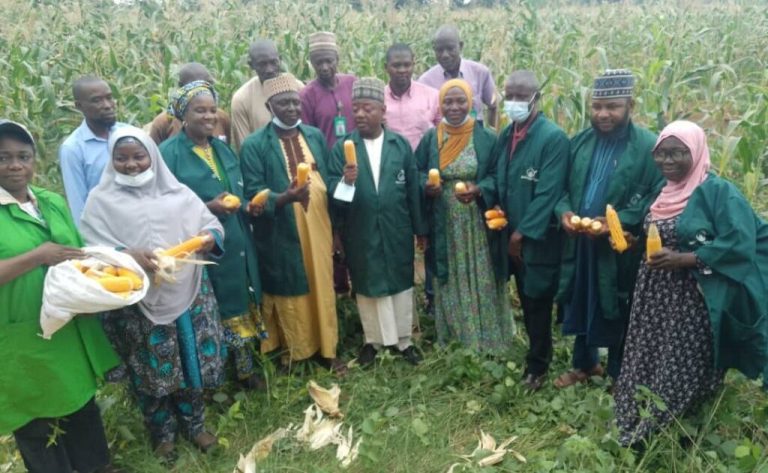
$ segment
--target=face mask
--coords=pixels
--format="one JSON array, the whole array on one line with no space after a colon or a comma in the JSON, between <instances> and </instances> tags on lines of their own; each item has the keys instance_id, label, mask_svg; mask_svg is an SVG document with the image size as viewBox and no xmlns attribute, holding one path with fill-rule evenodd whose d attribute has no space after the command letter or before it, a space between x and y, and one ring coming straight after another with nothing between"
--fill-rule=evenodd
<instances>
[{"instance_id":1,"label":"face mask","mask_svg":"<svg viewBox=\"0 0 768 473\"><path fill-rule=\"evenodd\" d=\"M506 114L513 122L520 123L524 122L530 115L530 108L535 96L529 101L504 101L504 110Z\"/></svg>"},{"instance_id":2,"label":"face mask","mask_svg":"<svg viewBox=\"0 0 768 473\"><path fill-rule=\"evenodd\" d=\"M444 116L441 121L445 124L451 126L459 126L463 125L471 118L470 115L471 114L467 114L460 124L454 125L450 124L446 118Z\"/></svg>"},{"instance_id":3,"label":"face mask","mask_svg":"<svg viewBox=\"0 0 768 473\"><path fill-rule=\"evenodd\" d=\"M134 176L118 173L116 173L115 178L115 182L120 185L131 187L140 187L148 183L154 176L154 172L151 167L144 171Z\"/></svg>"},{"instance_id":4,"label":"face mask","mask_svg":"<svg viewBox=\"0 0 768 473\"><path fill-rule=\"evenodd\" d=\"M301 118L300 120L299 118L295 124L291 126L287 125L283 122L276 116L274 116L272 120L272 123L279 128L285 130L289 130L293 129L297 127L301 124Z\"/></svg>"}]
</instances>

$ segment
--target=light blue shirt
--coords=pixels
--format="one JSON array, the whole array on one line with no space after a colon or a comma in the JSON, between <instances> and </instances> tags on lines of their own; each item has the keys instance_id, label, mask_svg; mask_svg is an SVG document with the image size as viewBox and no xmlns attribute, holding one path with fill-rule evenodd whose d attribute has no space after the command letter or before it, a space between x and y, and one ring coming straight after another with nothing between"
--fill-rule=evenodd
<instances>
[{"instance_id":1,"label":"light blue shirt","mask_svg":"<svg viewBox=\"0 0 768 473\"><path fill-rule=\"evenodd\" d=\"M103 171L109 159L108 140L96 136L88 126L84 119L80 126L70 135L66 139L59 148L59 159L66 196L75 224L79 227L80 220L88 194L99 182ZM118 122L111 128L110 133L126 124Z\"/></svg>"}]
</instances>

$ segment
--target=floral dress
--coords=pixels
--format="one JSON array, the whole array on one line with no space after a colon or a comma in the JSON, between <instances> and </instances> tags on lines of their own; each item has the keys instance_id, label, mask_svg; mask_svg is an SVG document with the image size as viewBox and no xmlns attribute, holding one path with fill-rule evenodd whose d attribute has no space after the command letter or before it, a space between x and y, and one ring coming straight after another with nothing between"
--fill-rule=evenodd
<instances>
[{"instance_id":1,"label":"floral dress","mask_svg":"<svg viewBox=\"0 0 768 473\"><path fill-rule=\"evenodd\" d=\"M435 313L438 342L444 344L454 339L471 349L489 352L500 352L510 348L514 332L514 323L504 282L498 282L494 274L484 221L476 203L463 204L454 197L454 187L457 182L474 181L477 175L478 165L473 139L468 144L459 157L440 172L443 182L441 200L445 210L448 265L448 279L443 285L435 278Z\"/></svg>"},{"instance_id":2,"label":"floral dress","mask_svg":"<svg viewBox=\"0 0 768 473\"><path fill-rule=\"evenodd\" d=\"M621 372L615 391L615 407L620 443L626 446L644 440L651 434L683 415L700 401L712 394L722 384L723 372L714 368L713 337L706 304L693 273L696 269L658 270L649 269L643 257L636 284ZM677 250L676 218L655 221L664 247ZM644 399L642 394L637 396L640 385L646 387L652 394ZM653 402L651 396L657 396L663 401L663 406ZM640 409L650 411L651 417L640 416ZM650 222L650 215L646 219L646 229Z\"/></svg>"}]
</instances>

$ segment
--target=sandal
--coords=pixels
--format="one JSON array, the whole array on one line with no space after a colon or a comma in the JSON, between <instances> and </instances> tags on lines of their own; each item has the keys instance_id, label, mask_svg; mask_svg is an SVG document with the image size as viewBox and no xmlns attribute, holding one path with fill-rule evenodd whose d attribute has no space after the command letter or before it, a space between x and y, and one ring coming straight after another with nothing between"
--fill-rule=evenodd
<instances>
[{"instance_id":1,"label":"sandal","mask_svg":"<svg viewBox=\"0 0 768 473\"><path fill-rule=\"evenodd\" d=\"M218 444L218 440L216 436L206 431L203 431L198 434L192 439L192 443L200 450L205 454Z\"/></svg>"},{"instance_id":2,"label":"sandal","mask_svg":"<svg viewBox=\"0 0 768 473\"><path fill-rule=\"evenodd\" d=\"M579 383L583 383L590 379L592 376L603 376L604 372L603 367L599 364L595 366L588 372L581 370L574 370L561 374L553 383L556 388L560 389Z\"/></svg>"},{"instance_id":3,"label":"sandal","mask_svg":"<svg viewBox=\"0 0 768 473\"><path fill-rule=\"evenodd\" d=\"M168 464L173 463L177 460L177 455L175 442L171 441L162 441L156 445L154 451L154 455L163 463Z\"/></svg>"}]
</instances>

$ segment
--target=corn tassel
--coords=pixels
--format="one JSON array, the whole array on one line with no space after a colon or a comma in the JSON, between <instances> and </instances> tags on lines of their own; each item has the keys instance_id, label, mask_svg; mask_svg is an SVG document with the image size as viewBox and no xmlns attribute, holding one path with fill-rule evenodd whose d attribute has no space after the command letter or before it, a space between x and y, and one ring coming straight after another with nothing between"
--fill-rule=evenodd
<instances>
[{"instance_id":1,"label":"corn tassel","mask_svg":"<svg viewBox=\"0 0 768 473\"><path fill-rule=\"evenodd\" d=\"M606 219L610 233L610 236L614 243L614 247L617 252L622 253L628 248L628 244L624 236L622 227L617 213L610 204L606 206Z\"/></svg>"},{"instance_id":2,"label":"corn tassel","mask_svg":"<svg viewBox=\"0 0 768 473\"><path fill-rule=\"evenodd\" d=\"M344 154L347 165L356 165L357 163L356 151L354 143L352 140L344 140Z\"/></svg>"},{"instance_id":3,"label":"corn tassel","mask_svg":"<svg viewBox=\"0 0 768 473\"><path fill-rule=\"evenodd\" d=\"M438 170L436 169L430 169L428 176L428 184L431 186L436 187L440 185L440 175Z\"/></svg>"},{"instance_id":4,"label":"corn tassel","mask_svg":"<svg viewBox=\"0 0 768 473\"><path fill-rule=\"evenodd\" d=\"M269 196L270 192L270 190L268 189L264 189L255 195L250 202L250 204L255 206L264 204L267 200Z\"/></svg>"},{"instance_id":5,"label":"corn tassel","mask_svg":"<svg viewBox=\"0 0 768 473\"><path fill-rule=\"evenodd\" d=\"M657 228L655 224L653 222L649 225L646 243L646 259L650 262L651 256L662 249L662 242Z\"/></svg>"},{"instance_id":6,"label":"corn tassel","mask_svg":"<svg viewBox=\"0 0 768 473\"><path fill-rule=\"evenodd\" d=\"M305 163L301 163L297 165L297 187L302 187L307 181L310 169L309 165Z\"/></svg>"}]
</instances>

